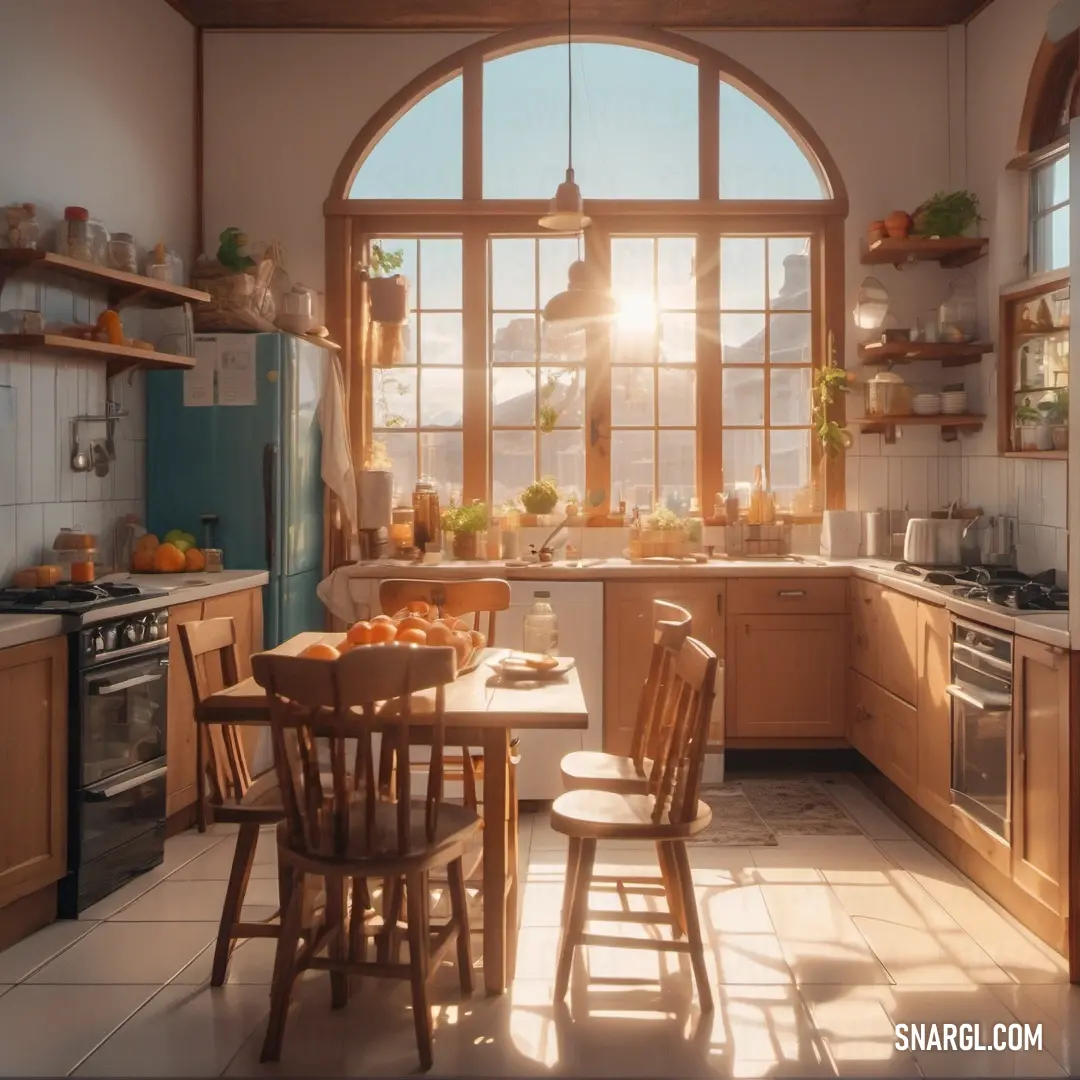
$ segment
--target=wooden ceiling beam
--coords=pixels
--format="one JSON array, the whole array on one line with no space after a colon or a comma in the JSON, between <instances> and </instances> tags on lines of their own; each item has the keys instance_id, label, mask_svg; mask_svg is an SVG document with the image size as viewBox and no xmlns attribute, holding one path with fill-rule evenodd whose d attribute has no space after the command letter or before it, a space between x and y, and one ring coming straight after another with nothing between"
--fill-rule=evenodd
<instances>
[{"instance_id":1,"label":"wooden ceiling beam","mask_svg":"<svg viewBox=\"0 0 1080 1080\"><path fill-rule=\"evenodd\" d=\"M372 0L166 0L194 24L209 29L264 29L410 31L498 31L565 19L566 0ZM574 20L685 30L716 28L909 29L946 26L967 21L992 0L574 0Z\"/></svg>"}]
</instances>

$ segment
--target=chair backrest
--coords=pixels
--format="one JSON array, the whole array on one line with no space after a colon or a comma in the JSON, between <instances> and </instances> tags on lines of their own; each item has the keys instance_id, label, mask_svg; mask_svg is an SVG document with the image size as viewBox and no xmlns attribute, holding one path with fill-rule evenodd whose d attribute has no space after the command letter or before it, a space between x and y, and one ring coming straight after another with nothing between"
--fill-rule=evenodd
<instances>
[{"instance_id":1,"label":"chair backrest","mask_svg":"<svg viewBox=\"0 0 1080 1080\"><path fill-rule=\"evenodd\" d=\"M671 714L667 738L650 776L649 787L655 798L653 812L654 820L660 820L666 810L672 822L688 822L695 819L719 666L718 657L706 646L694 638L687 638L678 651L670 678L665 707Z\"/></svg>"},{"instance_id":2,"label":"chair backrest","mask_svg":"<svg viewBox=\"0 0 1080 1080\"><path fill-rule=\"evenodd\" d=\"M197 718L200 714L202 704L211 694L239 682L239 659L235 626L232 617L220 617L207 620L187 622L179 625L179 636ZM208 782L207 793L212 804L221 805L228 799L240 800L252 785L252 778L239 728L232 724L197 725L196 737L203 739L208 752L204 763Z\"/></svg>"},{"instance_id":3,"label":"chair backrest","mask_svg":"<svg viewBox=\"0 0 1080 1080\"><path fill-rule=\"evenodd\" d=\"M473 629L480 630L480 618L482 613L489 615L486 635L488 644L493 646L495 637L496 613L509 609L511 596L509 583L504 579L490 578L458 581L446 581L426 579L389 579L381 581L379 593L380 605L384 614L393 615L405 608L410 602L423 601L438 609L441 615L457 617L473 614Z\"/></svg>"},{"instance_id":4,"label":"chair backrest","mask_svg":"<svg viewBox=\"0 0 1080 1080\"><path fill-rule=\"evenodd\" d=\"M416 836L411 793L411 769L398 769L394 828L386 832L387 814L377 814L378 780L372 760L372 735L376 729L408 746L409 727L430 728L431 759L424 802L424 835L429 842L435 839L443 796L445 686L455 678L456 653L452 647L390 647L375 645L355 648L334 662L267 652L252 656L253 677L268 692L274 755L290 843L295 850L316 857L357 857L408 853ZM362 799L366 806L362 835L352 835L352 808ZM348 776L346 741L358 740L353 777ZM431 690L435 693L415 700L412 694ZM378 708L384 702L393 702L393 708ZM323 773L323 761L329 761L329 773Z\"/></svg>"},{"instance_id":5,"label":"chair backrest","mask_svg":"<svg viewBox=\"0 0 1080 1080\"><path fill-rule=\"evenodd\" d=\"M658 600L653 602L653 645L649 668L639 700L630 753L640 775L644 775L644 759L654 755L666 736L661 727L668 715L664 708L666 697L665 691L679 650L692 631L692 619L689 611L669 602Z\"/></svg>"}]
</instances>

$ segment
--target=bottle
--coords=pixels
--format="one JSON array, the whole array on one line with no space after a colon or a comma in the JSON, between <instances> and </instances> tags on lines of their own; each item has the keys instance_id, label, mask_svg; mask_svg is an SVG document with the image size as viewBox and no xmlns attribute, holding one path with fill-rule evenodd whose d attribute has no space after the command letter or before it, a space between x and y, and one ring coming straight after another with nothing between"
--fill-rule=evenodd
<instances>
[{"instance_id":1,"label":"bottle","mask_svg":"<svg viewBox=\"0 0 1080 1080\"><path fill-rule=\"evenodd\" d=\"M557 655L558 635L556 618L550 603L550 591L535 591L534 602L524 621L523 644L525 653Z\"/></svg>"},{"instance_id":2,"label":"bottle","mask_svg":"<svg viewBox=\"0 0 1080 1080\"><path fill-rule=\"evenodd\" d=\"M724 504L724 515L727 525L731 526L738 524L740 517L740 504L738 493L734 490L725 497Z\"/></svg>"},{"instance_id":3,"label":"bottle","mask_svg":"<svg viewBox=\"0 0 1080 1080\"><path fill-rule=\"evenodd\" d=\"M691 498L687 523L687 535L693 551L701 551L703 542L704 521L699 502L697 498Z\"/></svg>"},{"instance_id":4,"label":"bottle","mask_svg":"<svg viewBox=\"0 0 1080 1080\"><path fill-rule=\"evenodd\" d=\"M764 511L764 492L762 474L762 468L759 464L754 471L754 478L751 492L748 519L748 523L757 525L763 523Z\"/></svg>"}]
</instances>

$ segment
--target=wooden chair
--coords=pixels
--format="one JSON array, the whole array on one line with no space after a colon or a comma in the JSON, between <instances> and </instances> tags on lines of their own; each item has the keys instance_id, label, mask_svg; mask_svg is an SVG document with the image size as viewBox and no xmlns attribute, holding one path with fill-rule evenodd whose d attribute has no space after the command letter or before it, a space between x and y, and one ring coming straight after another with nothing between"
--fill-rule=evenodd
<instances>
[{"instance_id":1,"label":"wooden chair","mask_svg":"<svg viewBox=\"0 0 1080 1080\"><path fill-rule=\"evenodd\" d=\"M554 993L555 1002L563 1001L567 992L575 949L580 945L639 948L690 954L702 1012L713 1008L686 840L707 827L712 815L708 804L698 800L718 669L718 658L700 642L689 637L680 648L669 683L664 708L671 711L668 734L651 772L646 793L628 794L582 789L564 793L552 805L551 828L571 838L565 885L564 914ZM597 845L599 841L656 842L661 868L667 862L677 882L681 910L674 910L669 896L669 912L590 911L588 905ZM588 921L633 922L672 926L672 938L637 938L585 932Z\"/></svg>"},{"instance_id":2,"label":"wooden chair","mask_svg":"<svg viewBox=\"0 0 1080 1080\"><path fill-rule=\"evenodd\" d=\"M685 609L664 601L653 601L654 641L649 668L640 696L629 756L597 751L577 751L565 755L561 763L562 780L565 790L588 789L630 794L646 792L656 746L662 743L667 734L662 728L665 719L663 690L670 678L679 649L691 633L691 615Z\"/></svg>"},{"instance_id":3,"label":"wooden chair","mask_svg":"<svg viewBox=\"0 0 1080 1080\"><path fill-rule=\"evenodd\" d=\"M239 825L213 961L211 985L220 986L224 981L235 940L254 937L277 937L281 927L275 922L242 922L240 918L252 868L261 826L282 821L284 810L275 771L271 769L253 778L249 769L240 730L234 725L204 723L201 705L214 691L239 682L236 631L231 617L184 623L179 626L180 641L195 706L197 751L197 796L200 825L204 828L207 820Z\"/></svg>"},{"instance_id":4,"label":"wooden chair","mask_svg":"<svg viewBox=\"0 0 1080 1080\"><path fill-rule=\"evenodd\" d=\"M449 948L456 944L461 991L471 993L471 949L462 856L480 826L476 810L443 802L445 686L455 678L455 653L451 647L384 648L364 645L334 662L264 653L252 658L254 677L269 695L275 765L284 799L285 818L278 828L278 861L287 872L289 888L272 978L270 1015L261 1060L279 1059L292 984L305 967L330 970L333 1007L346 1005L350 973L409 979L420 1059L424 1069L431 1067L433 1033L427 986ZM410 769L397 770L395 804L380 800L372 753L372 733L394 729L406 740L414 728L428 730L432 754L424 798L412 799ZM367 958L367 939L378 932L376 920L369 915L365 882L368 877L403 882L407 909L408 964ZM431 932L428 898L430 872L444 868L448 878L452 913L448 923ZM325 917L305 927L304 879L314 876L325 881ZM346 769L347 741L359 741L358 770L351 778ZM421 711L414 711L412 694L433 689ZM395 700L394 712L377 713L377 702ZM329 777L319 770L325 755L332 764ZM351 915L347 893L352 885Z\"/></svg>"}]
</instances>

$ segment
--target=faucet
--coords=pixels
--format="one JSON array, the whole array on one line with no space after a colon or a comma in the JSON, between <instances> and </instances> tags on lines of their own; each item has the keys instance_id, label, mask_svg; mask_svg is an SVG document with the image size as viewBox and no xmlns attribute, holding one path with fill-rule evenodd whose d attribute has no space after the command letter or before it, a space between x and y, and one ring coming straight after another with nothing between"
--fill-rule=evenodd
<instances>
[{"instance_id":1,"label":"faucet","mask_svg":"<svg viewBox=\"0 0 1080 1080\"><path fill-rule=\"evenodd\" d=\"M977 523L985 519L985 515L981 513L971 519L962 531L962 539L967 539L969 534L975 527Z\"/></svg>"},{"instance_id":2,"label":"faucet","mask_svg":"<svg viewBox=\"0 0 1080 1080\"><path fill-rule=\"evenodd\" d=\"M536 545L530 545L531 553L537 557L541 563L551 562L556 550L564 546L568 539L568 535L564 532L570 519L567 515L548 535L537 550Z\"/></svg>"}]
</instances>

